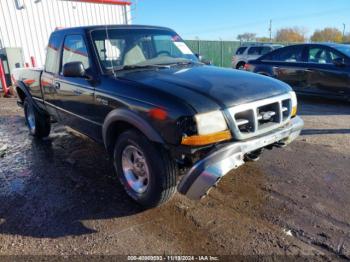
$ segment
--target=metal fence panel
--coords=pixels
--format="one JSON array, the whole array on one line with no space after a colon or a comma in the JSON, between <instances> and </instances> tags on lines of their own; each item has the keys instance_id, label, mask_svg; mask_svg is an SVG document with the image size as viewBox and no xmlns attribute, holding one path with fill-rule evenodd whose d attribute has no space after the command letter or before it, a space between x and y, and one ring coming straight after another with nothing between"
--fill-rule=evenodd
<instances>
[{"instance_id":1,"label":"metal fence panel","mask_svg":"<svg viewBox=\"0 0 350 262\"><path fill-rule=\"evenodd\" d=\"M216 41L194 40L186 40L187 45L190 47L193 52L199 54L205 58L211 61L214 65L218 66L227 67L231 67L231 60L233 55L236 51L240 45L240 41Z\"/></svg>"},{"instance_id":2,"label":"metal fence panel","mask_svg":"<svg viewBox=\"0 0 350 262\"><path fill-rule=\"evenodd\" d=\"M218 41L196 40L185 40L186 43L194 53L199 54L204 58L211 61L214 65L224 67L230 68L232 61L232 57L236 52L236 50L240 47L242 43L238 41ZM260 44L255 42L248 43L244 42L243 45L256 44ZM292 43L283 43L283 45L289 45Z\"/></svg>"}]
</instances>

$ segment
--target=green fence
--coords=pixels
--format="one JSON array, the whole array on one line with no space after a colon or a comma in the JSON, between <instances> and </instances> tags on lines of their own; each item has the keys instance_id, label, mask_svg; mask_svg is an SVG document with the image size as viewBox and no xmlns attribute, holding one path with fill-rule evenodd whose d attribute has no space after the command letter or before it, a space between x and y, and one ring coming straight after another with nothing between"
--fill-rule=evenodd
<instances>
[{"instance_id":1,"label":"green fence","mask_svg":"<svg viewBox=\"0 0 350 262\"><path fill-rule=\"evenodd\" d=\"M186 40L187 45L190 47L193 52L199 54L205 58L213 62L214 65L218 66L227 67L231 67L231 63L232 57L240 45L240 41L215 41L193 40Z\"/></svg>"}]
</instances>

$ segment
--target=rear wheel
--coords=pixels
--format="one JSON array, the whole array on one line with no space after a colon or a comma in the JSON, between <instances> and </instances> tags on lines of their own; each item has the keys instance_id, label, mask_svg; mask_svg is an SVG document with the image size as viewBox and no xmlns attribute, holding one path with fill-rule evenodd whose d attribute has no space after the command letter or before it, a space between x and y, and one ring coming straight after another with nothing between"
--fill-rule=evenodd
<instances>
[{"instance_id":1,"label":"rear wheel","mask_svg":"<svg viewBox=\"0 0 350 262\"><path fill-rule=\"evenodd\" d=\"M170 157L167 151L163 148L151 142L141 133L135 130L128 130L120 135L116 142L114 150L114 167L120 181L129 196L138 203L147 207L153 207L161 205L170 199L176 191L176 186L177 168L176 164Z\"/></svg>"},{"instance_id":2,"label":"rear wheel","mask_svg":"<svg viewBox=\"0 0 350 262\"><path fill-rule=\"evenodd\" d=\"M29 130L29 133L35 137L39 138L43 138L48 136L50 132L51 128L50 119L48 116L41 113L34 107L33 103L30 99L26 98L25 97L24 104L24 111L26 124Z\"/></svg>"},{"instance_id":3,"label":"rear wheel","mask_svg":"<svg viewBox=\"0 0 350 262\"><path fill-rule=\"evenodd\" d=\"M245 62L239 62L236 67L236 69L241 70L243 70L245 65Z\"/></svg>"}]
</instances>

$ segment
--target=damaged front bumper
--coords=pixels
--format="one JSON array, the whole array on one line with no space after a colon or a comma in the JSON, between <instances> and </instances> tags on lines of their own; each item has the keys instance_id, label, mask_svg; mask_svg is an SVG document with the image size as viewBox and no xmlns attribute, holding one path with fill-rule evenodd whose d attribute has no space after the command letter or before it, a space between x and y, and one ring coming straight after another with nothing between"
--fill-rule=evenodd
<instances>
[{"instance_id":1,"label":"damaged front bumper","mask_svg":"<svg viewBox=\"0 0 350 262\"><path fill-rule=\"evenodd\" d=\"M278 143L279 145L284 144L289 144L298 137L304 125L303 120L298 116L290 120L288 124L278 129L271 133L245 141L234 142L227 145L212 153L203 159L198 161L183 178L178 186L178 191L191 199L198 200L207 195L212 187L216 185L228 172L244 164L244 157L245 155L262 148Z\"/></svg>"}]
</instances>

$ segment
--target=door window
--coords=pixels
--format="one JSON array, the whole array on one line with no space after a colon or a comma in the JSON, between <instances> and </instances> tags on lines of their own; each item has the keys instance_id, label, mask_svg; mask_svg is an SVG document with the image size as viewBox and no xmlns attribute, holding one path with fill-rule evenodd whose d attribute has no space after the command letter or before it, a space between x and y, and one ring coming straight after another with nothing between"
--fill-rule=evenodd
<instances>
[{"instance_id":1,"label":"door window","mask_svg":"<svg viewBox=\"0 0 350 262\"><path fill-rule=\"evenodd\" d=\"M309 47L308 57L308 61L309 63L326 64L332 64L334 59L341 57L335 52L325 47L311 47L310 49Z\"/></svg>"},{"instance_id":2,"label":"door window","mask_svg":"<svg viewBox=\"0 0 350 262\"><path fill-rule=\"evenodd\" d=\"M248 55L263 55L268 53L272 50L271 47L267 46L260 46L258 47L251 47L248 51Z\"/></svg>"},{"instance_id":3,"label":"door window","mask_svg":"<svg viewBox=\"0 0 350 262\"><path fill-rule=\"evenodd\" d=\"M272 48L268 46L265 46L261 48L261 50L260 55L264 55L268 53L272 50Z\"/></svg>"},{"instance_id":4,"label":"door window","mask_svg":"<svg viewBox=\"0 0 350 262\"><path fill-rule=\"evenodd\" d=\"M261 47L251 47L248 51L248 55L260 55L261 51Z\"/></svg>"},{"instance_id":5,"label":"door window","mask_svg":"<svg viewBox=\"0 0 350 262\"><path fill-rule=\"evenodd\" d=\"M62 57L62 69L65 64L72 62L81 62L83 65L85 69L86 69L90 67L87 49L83 37L80 35L70 35L65 38Z\"/></svg>"},{"instance_id":6,"label":"door window","mask_svg":"<svg viewBox=\"0 0 350 262\"><path fill-rule=\"evenodd\" d=\"M241 47L237 49L236 54L236 55L240 55L244 53L244 51L248 48L246 47Z\"/></svg>"},{"instance_id":7,"label":"door window","mask_svg":"<svg viewBox=\"0 0 350 262\"><path fill-rule=\"evenodd\" d=\"M280 49L279 49L270 54L267 55L265 59L266 60L278 61L285 62L295 63L296 62L302 62L302 60L303 46L290 46L292 47L288 47Z\"/></svg>"}]
</instances>

